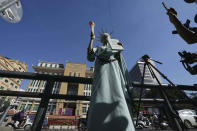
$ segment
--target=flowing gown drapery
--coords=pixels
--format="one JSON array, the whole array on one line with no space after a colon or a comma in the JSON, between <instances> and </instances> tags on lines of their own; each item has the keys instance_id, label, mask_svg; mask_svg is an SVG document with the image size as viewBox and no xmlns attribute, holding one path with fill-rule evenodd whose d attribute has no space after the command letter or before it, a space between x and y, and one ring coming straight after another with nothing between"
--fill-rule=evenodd
<instances>
[{"instance_id":1,"label":"flowing gown drapery","mask_svg":"<svg viewBox=\"0 0 197 131\"><path fill-rule=\"evenodd\" d=\"M89 61L93 61L96 59L95 63L94 78L93 77L92 91L89 111L88 118L88 131L135 131L131 116L130 111L127 104L127 101L129 98L126 88L126 85L129 84L128 76L128 72L123 58L121 54L120 57L120 61L116 60L111 62L106 62L102 61L103 59L107 60L115 58L115 54L119 53L118 52L118 51L113 50L107 46L98 46L100 47L93 48L93 51L88 53L87 57Z\"/></svg>"}]
</instances>

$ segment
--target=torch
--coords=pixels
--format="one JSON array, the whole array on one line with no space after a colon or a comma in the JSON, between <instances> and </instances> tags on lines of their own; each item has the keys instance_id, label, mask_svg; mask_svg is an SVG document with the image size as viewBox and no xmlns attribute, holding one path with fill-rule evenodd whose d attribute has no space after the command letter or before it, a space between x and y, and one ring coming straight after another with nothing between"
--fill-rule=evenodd
<instances>
[{"instance_id":1,"label":"torch","mask_svg":"<svg viewBox=\"0 0 197 131\"><path fill-rule=\"evenodd\" d=\"M91 30L91 31L94 35L94 31L95 23L92 21L90 21L89 23Z\"/></svg>"}]
</instances>

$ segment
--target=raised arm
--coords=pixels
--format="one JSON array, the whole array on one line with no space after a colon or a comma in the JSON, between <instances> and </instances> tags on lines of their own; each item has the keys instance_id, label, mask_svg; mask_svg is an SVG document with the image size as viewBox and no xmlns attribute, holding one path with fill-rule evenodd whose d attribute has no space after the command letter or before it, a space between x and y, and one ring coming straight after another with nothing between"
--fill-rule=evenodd
<instances>
[{"instance_id":1,"label":"raised arm","mask_svg":"<svg viewBox=\"0 0 197 131\"><path fill-rule=\"evenodd\" d=\"M177 16L173 11L169 10L167 13L169 17L170 21L175 27L178 32L178 33L188 44L192 44L197 43L197 33L194 32L183 26L183 25L179 20L177 17Z\"/></svg>"},{"instance_id":2,"label":"raised arm","mask_svg":"<svg viewBox=\"0 0 197 131\"><path fill-rule=\"evenodd\" d=\"M93 48L93 44L95 37L94 33L92 31L91 33L91 37L90 42L88 48L88 52L92 52Z\"/></svg>"}]
</instances>

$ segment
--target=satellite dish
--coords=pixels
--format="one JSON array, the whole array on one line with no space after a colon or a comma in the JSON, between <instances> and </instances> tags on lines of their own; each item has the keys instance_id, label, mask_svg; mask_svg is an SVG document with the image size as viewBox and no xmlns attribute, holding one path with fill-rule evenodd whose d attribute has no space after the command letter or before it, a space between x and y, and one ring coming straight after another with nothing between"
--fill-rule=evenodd
<instances>
[{"instance_id":1,"label":"satellite dish","mask_svg":"<svg viewBox=\"0 0 197 131\"><path fill-rule=\"evenodd\" d=\"M0 16L5 20L11 23L17 23L21 20L23 13L22 6L20 0L0 0Z\"/></svg>"}]
</instances>

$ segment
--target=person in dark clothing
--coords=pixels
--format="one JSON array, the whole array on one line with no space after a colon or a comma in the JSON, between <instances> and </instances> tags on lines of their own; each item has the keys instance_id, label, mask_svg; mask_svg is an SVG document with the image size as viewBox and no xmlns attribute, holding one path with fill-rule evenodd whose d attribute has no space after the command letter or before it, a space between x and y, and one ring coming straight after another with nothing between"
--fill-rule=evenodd
<instances>
[{"instance_id":1,"label":"person in dark clothing","mask_svg":"<svg viewBox=\"0 0 197 131\"><path fill-rule=\"evenodd\" d=\"M21 126L25 118L25 110L24 109L18 113L19 118L18 116L19 120L18 118L19 123L18 126Z\"/></svg>"},{"instance_id":2,"label":"person in dark clothing","mask_svg":"<svg viewBox=\"0 0 197 131\"><path fill-rule=\"evenodd\" d=\"M178 14L176 10L174 8L170 8L169 10L168 8L167 14L169 17L170 22L174 25L179 35L189 44L193 44L197 43L197 28L188 28L182 24L178 18ZM183 0L187 3L196 3L197 5L197 0ZM194 16L194 20L197 24L197 13L195 17Z\"/></svg>"},{"instance_id":3,"label":"person in dark clothing","mask_svg":"<svg viewBox=\"0 0 197 131\"><path fill-rule=\"evenodd\" d=\"M197 43L197 32L196 30L192 30L188 28L187 28L182 24L178 18L178 16L176 10L172 8L170 8L167 13L167 14L169 17L170 22L174 25L179 35L189 44L193 44Z\"/></svg>"}]
</instances>

